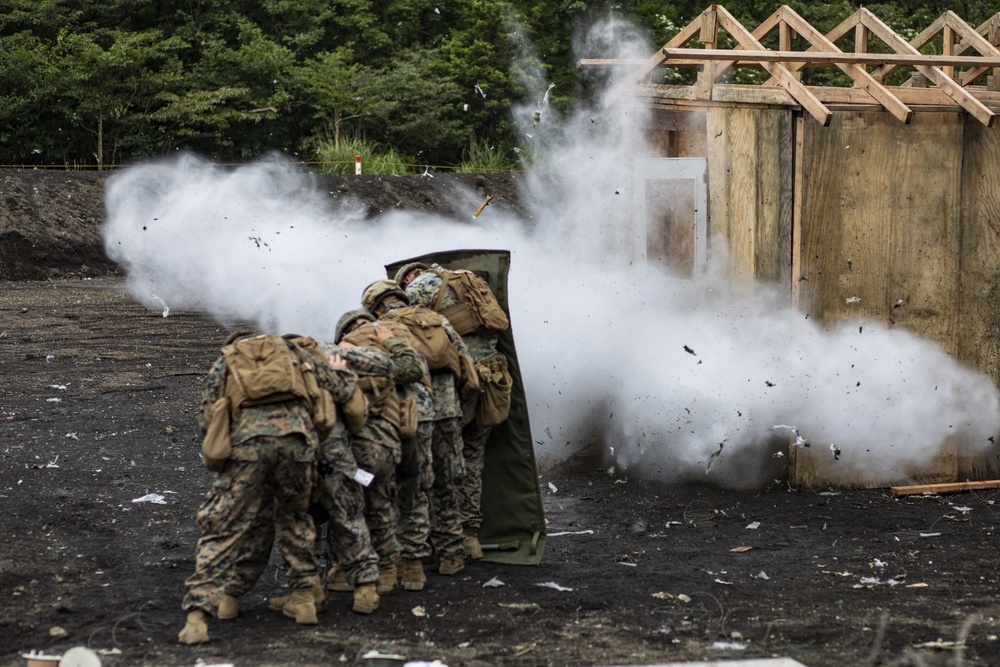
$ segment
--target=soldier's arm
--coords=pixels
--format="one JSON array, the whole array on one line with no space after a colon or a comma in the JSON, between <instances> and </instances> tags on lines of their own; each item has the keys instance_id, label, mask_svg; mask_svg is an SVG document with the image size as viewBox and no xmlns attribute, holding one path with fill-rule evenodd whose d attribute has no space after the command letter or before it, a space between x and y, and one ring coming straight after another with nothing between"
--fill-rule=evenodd
<instances>
[{"instance_id":1,"label":"soldier's arm","mask_svg":"<svg viewBox=\"0 0 1000 667\"><path fill-rule=\"evenodd\" d=\"M392 377L395 382L401 384L421 381L424 374L423 356L416 350L398 338L393 336L382 342L392 358L395 369Z\"/></svg>"},{"instance_id":2,"label":"soldier's arm","mask_svg":"<svg viewBox=\"0 0 1000 667\"><path fill-rule=\"evenodd\" d=\"M320 387L329 391L335 403L341 404L348 400L355 389L358 376L344 364L342 358L334 354L328 359L336 361L335 366L326 360L320 360L310 355L317 381ZM337 358L342 360L337 362Z\"/></svg>"},{"instance_id":3,"label":"soldier's arm","mask_svg":"<svg viewBox=\"0 0 1000 667\"><path fill-rule=\"evenodd\" d=\"M462 339L461 337L447 319L442 315L443 324L450 341L457 347L459 353L467 355L469 354L467 345Z\"/></svg>"},{"instance_id":4,"label":"soldier's arm","mask_svg":"<svg viewBox=\"0 0 1000 667\"><path fill-rule=\"evenodd\" d=\"M358 346L346 344L336 345L324 342L319 345L325 353L338 355L345 359L350 370L361 376L373 376L386 377L391 376L395 369L392 358L386 353L376 348Z\"/></svg>"},{"instance_id":5,"label":"soldier's arm","mask_svg":"<svg viewBox=\"0 0 1000 667\"><path fill-rule=\"evenodd\" d=\"M225 358L220 356L212 366L205 378L203 386L201 404L198 416L198 425L202 438L206 434L209 424L212 405L224 395L227 366Z\"/></svg>"}]
</instances>

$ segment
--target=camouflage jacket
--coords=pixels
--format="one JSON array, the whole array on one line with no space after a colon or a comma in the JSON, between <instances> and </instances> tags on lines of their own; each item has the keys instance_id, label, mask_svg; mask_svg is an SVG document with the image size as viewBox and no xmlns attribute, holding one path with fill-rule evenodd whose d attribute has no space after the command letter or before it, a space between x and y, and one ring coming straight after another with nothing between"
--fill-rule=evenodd
<instances>
[{"instance_id":1,"label":"camouflage jacket","mask_svg":"<svg viewBox=\"0 0 1000 667\"><path fill-rule=\"evenodd\" d=\"M242 458L238 445L258 436L280 436L298 433L304 436L311 447L318 445L318 439L309 410L305 402L299 399L284 401L242 408L231 425L231 440L234 447L233 458ZM320 387L329 391L335 403L341 404L349 398L355 389L357 376L349 370L335 370L324 361L313 357L306 352L300 352L296 364L306 362L311 363L315 370L315 375ZM202 437L207 433L211 406L224 395L226 380L228 376L228 367L224 357L220 356L215 362L205 378L198 421Z\"/></svg>"},{"instance_id":2,"label":"camouflage jacket","mask_svg":"<svg viewBox=\"0 0 1000 667\"><path fill-rule=\"evenodd\" d=\"M434 309L442 284L442 279L438 274L428 271L424 271L407 286L405 292L412 304ZM475 333L464 335L462 339L468 348L467 353L475 360L480 360L494 355L497 351L497 336L496 332L484 329ZM454 289L448 286L441 302L435 310L442 311L458 303L458 296ZM431 270L445 270L439 264L431 264Z\"/></svg>"}]
</instances>

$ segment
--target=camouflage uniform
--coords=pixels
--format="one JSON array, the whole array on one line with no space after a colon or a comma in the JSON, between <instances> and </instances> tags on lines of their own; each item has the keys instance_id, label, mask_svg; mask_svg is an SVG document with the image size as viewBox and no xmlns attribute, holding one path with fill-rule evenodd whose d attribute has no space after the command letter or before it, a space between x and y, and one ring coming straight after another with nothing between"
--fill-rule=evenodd
<instances>
[{"instance_id":1,"label":"camouflage uniform","mask_svg":"<svg viewBox=\"0 0 1000 667\"><path fill-rule=\"evenodd\" d=\"M364 489L364 515L372 545L378 557L378 564L384 566L395 562L400 557L400 547L396 537L397 519L394 499L395 487L395 468L401 457L401 446L397 427L382 415L370 415L361 433L351 434L350 441L357 467L373 474L375 479ZM396 338L389 338L385 344L385 349L390 351L390 355L374 347L360 347L342 348L321 342L321 348L329 354L336 353L346 358L349 368L360 376L394 377L395 365L392 356L417 353ZM344 562L341 566L347 575L348 564ZM337 562L341 563L340 554L336 552Z\"/></svg>"},{"instance_id":2,"label":"camouflage uniform","mask_svg":"<svg viewBox=\"0 0 1000 667\"><path fill-rule=\"evenodd\" d=\"M401 459L396 468L397 491L396 499L399 516L397 535L403 559L417 560L431 555L429 501L428 495L433 483L432 454L432 431L435 412L431 388L430 372L423 356L414 350L417 367L405 366L397 361L397 389L401 402L411 397L416 404L418 423L416 436L401 441Z\"/></svg>"},{"instance_id":3,"label":"camouflage uniform","mask_svg":"<svg viewBox=\"0 0 1000 667\"><path fill-rule=\"evenodd\" d=\"M464 472L457 486L460 503L463 528L478 533L482 523L481 494L485 450L492 428L480 426L475 418L478 401L478 395L462 403L463 423L462 432ZM441 276L431 271L424 271L410 282L405 291L412 303L434 308L443 282ZM476 363L499 354L497 350L497 335L495 331L482 328L461 337L467 346L469 354ZM444 310L458 303L459 299L454 289L448 285L436 309ZM440 265L432 264L430 270L444 270Z\"/></svg>"},{"instance_id":4,"label":"camouflage uniform","mask_svg":"<svg viewBox=\"0 0 1000 667\"><path fill-rule=\"evenodd\" d=\"M431 372L431 379L434 415L431 431L431 455L433 479L429 496L430 532L429 539L421 539L421 527L413 524L410 540L416 550L414 557L427 549L427 541L439 557L457 556L463 554L464 544L456 484L462 475L461 408L455 377L449 370ZM462 354L468 354L464 342L447 320L443 322L450 340ZM405 305L402 301L387 299L385 305L387 311Z\"/></svg>"},{"instance_id":5,"label":"camouflage uniform","mask_svg":"<svg viewBox=\"0 0 1000 667\"><path fill-rule=\"evenodd\" d=\"M318 437L308 408L302 400L293 399L240 409L231 425L232 454L222 467L196 516L203 533L196 547L195 573L186 580L187 591L181 606L186 611L201 610L214 617L224 594L238 597L252 586L266 562L271 550L271 537L275 535L287 565L287 577L292 588L309 588L319 583L317 563L312 548L315 538L314 524L307 511L314 482ZM348 399L355 389L356 376L351 372L332 369L323 361L299 351L298 363L312 363L319 386L330 391L335 402L340 403ZM224 395L228 368L224 357L219 357L206 376L198 422L203 437L207 433L211 406Z\"/></svg>"}]
</instances>

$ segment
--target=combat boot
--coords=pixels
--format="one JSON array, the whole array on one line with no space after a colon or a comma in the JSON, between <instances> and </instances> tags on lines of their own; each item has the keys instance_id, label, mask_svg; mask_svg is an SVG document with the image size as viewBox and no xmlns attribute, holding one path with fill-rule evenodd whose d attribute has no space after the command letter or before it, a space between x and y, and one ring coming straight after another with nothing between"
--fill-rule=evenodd
<instances>
[{"instance_id":1,"label":"combat boot","mask_svg":"<svg viewBox=\"0 0 1000 667\"><path fill-rule=\"evenodd\" d=\"M317 613L324 613L327 609L327 600L325 591L322 584L316 584L310 589L313 594L313 600ZM276 611L282 611L291 598L292 592L285 595L269 598L267 604L269 610Z\"/></svg>"},{"instance_id":2,"label":"combat boot","mask_svg":"<svg viewBox=\"0 0 1000 667\"><path fill-rule=\"evenodd\" d=\"M208 617L203 610L195 610L188 612L185 625L178 636L178 641L183 644L190 645L209 642L206 618Z\"/></svg>"},{"instance_id":3,"label":"combat boot","mask_svg":"<svg viewBox=\"0 0 1000 667\"><path fill-rule=\"evenodd\" d=\"M379 566L379 572L377 584L377 594L383 595L391 592L395 587L397 580L399 559L389 564Z\"/></svg>"},{"instance_id":4,"label":"combat boot","mask_svg":"<svg viewBox=\"0 0 1000 667\"><path fill-rule=\"evenodd\" d=\"M228 620L233 620L237 618L239 614L240 598L228 595L224 595L217 611L217 619L221 621Z\"/></svg>"},{"instance_id":5,"label":"combat boot","mask_svg":"<svg viewBox=\"0 0 1000 667\"><path fill-rule=\"evenodd\" d=\"M346 579L346 575L339 565L335 564L326 575L326 588L331 591L342 592L349 592L355 589Z\"/></svg>"},{"instance_id":6,"label":"combat boot","mask_svg":"<svg viewBox=\"0 0 1000 667\"><path fill-rule=\"evenodd\" d=\"M420 591L424 588L426 581L423 564L421 559L403 559L401 570L401 585L404 590L413 591Z\"/></svg>"},{"instance_id":7,"label":"combat boot","mask_svg":"<svg viewBox=\"0 0 1000 667\"><path fill-rule=\"evenodd\" d=\"M286 616L295 619L296 624L309 625L316 625L318 622L316 615L316 608L314 603L313 592L312 588L299 588L292 590L287 601L282 608L282 613Z\"/></svg>"},{"instance_id":8,"label":"combat boot","mask_svg":"<svg viewBox=\"0 0 1000 667\"><path fill-rule=\"evenodd\" d=\"M478 536L478 529L474 528L466 528L463 530L464 538L464 555L474 561L483 558L483 553Z\"/></svg>"},{"instance_id":9,"label":"combat boot","mask_svg":"<svg viewBox=\"0 0 1000 667\"><path fill-rule=\"evenodd\" d=\"M366 614L371 614L379 607L379 597L376 583L372 582L370 583L360 583L354 588L353 609L356 613Z\"/></svg>"},{"instance_id":10,"label":"combat boot","mask_svg":"<svg viewBox=\"0 0 1000 667\"><path fill-rule=\"evenodd\" d=\"M442 575L454 575L461 571L465 567L464 555L460 555L440 557L438 563L438 573Z\"/></svg>"}]
</instances>

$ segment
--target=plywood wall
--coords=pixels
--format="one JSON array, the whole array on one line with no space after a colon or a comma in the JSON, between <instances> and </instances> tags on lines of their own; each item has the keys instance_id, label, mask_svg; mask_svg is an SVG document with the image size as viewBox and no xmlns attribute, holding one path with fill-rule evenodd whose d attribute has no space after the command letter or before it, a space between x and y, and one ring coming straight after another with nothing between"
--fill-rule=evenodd
<instances>
[{"instance_id":1,"label":"plywood wall","mask_svg":"<svg viewBox=\"0 0 1000 667\"><path fill-rule=\"evenodd\" d=\"M714 107L707 110L707 152L709 168L709 236L725 239L728 243L729 266L735 279L757 279L789 286L791 278L791 241L793 166L792 135L792 112L788 110Z\"/></svg>"},{"instance_id":2,"label":"plywood wall","mask_svg":"<svg viewBox=\"0 0 1000 667\"><path fill-rule=\"evenodd\" d=\"M953 355L958 353L960 240L962 225L962 166L964 121L962 113L918 113L906 126L887 113L836 113L829 127L803 122L802 153L801 236L795 249L800 255L799 308L826 323L859 318L904 328L937 342Z\"/></svg>"}]
</instances>

